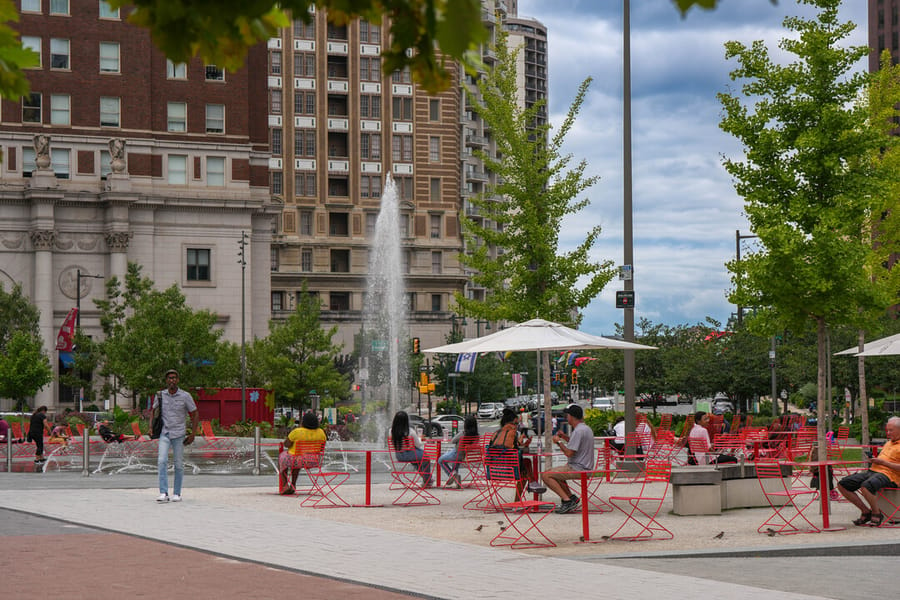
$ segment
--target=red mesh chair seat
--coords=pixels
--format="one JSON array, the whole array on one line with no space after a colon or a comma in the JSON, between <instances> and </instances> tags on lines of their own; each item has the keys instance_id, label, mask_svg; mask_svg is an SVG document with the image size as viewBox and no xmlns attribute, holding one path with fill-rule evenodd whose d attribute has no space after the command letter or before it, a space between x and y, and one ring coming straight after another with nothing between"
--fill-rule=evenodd
<instances>
[{"instance_id":1,"label":"red mesh chair seat","mask_svg":"<svg viewBox=\"0 0 900 600\"><path fill-rule=\"evenodd\" d=\"M608 499L613 507L625 515L625 520L609 537L609 539L636 541L655 539L657 540L672 539L675 535L660 523L657 518L668 490L671 468L669 463L657 461L646 461L644 479L638 496L613 496Z\"/></svg>"},{"instance_id":2,"label":"red mesh chair seat","mask_svg":"<svg viewBox=\"0 0 900 600\"><path fill-rule=\"evenodd\" d=\"M502 513L508 523L490 542L490 546L508 546L512 548L534 548L555 547L555 543L540 530L539 524L555 507L554 503L532 500L507 501L510 490L514 493L521 477L519 453L516 449L490 448L485 455L485 467L488 489L492 499L491 504Z\"/></svg>"},{"instance_id":3,"label":"red mesh chair seat","mask_svg":"<svg viewBox=\"0 0 900 600\"><path fill-rule=\"evenodd\" d=\"M759 483L773 512L758 528L758 532L789 534L809 532L817 533L821 530L807 518L804 511L813 504L817 497L817 491L809 488L799 489L790 487L782 472L781 465L774 461L757 461L755 466ZM808 525L809 529L802 529L793 523L799 519Z\"/></svg>"},{"instance_id":4,"label":"red mesh chair seat","mask_svg":"<svg viewBox=\"0 0 900 600\"><path fill-rule=\"evenodd\" d=\"M427 490L420 469L422 462L429 459L423 454L422 460L408 462L400 461L397 456L399 452L415 452L415 447L413 437L404 437L399 450L394 447L392 440L388 439L389 453L392 465L390 474L392 478L391 489L400 489L401 493L391 504L403 506L415 506L436 505L440 504L440 500Z\"/></svg>"}]
</instances>

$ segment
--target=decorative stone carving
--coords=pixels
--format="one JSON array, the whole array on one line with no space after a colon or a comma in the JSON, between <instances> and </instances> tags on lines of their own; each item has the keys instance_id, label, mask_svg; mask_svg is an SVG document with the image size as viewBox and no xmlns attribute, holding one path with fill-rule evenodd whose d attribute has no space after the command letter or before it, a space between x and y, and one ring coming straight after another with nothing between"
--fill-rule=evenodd
<instances>
[{"instance_id":1,"label":"decorative stone carving","mask_svg":"<svg viewBox=\"0 0 900 600\"><path fill-rule=\"evenodd\" d=\"M91 293L93 282L98 280L93 277L89 277L90 273L87 269L79 265L70 265L62 270L59 276L58 283L60 291L67 297L71 299L84 298ZM80 280L80 295L77 290L78 284L77 271L80 269L82 273Z\"/></svg>"},{"instance_id":2,"label":"decorative stone carving","mask_svg":"<svg viewBox=\"0 0 900 600\"><path fill-rule=\"evenodd\" d=\"M62 234L56 236L54 240L54 245L57 249L62 250L69 250L73 248L75 244L74 240L69 236Z\"/></svg>"},{"instance_id":3,"label":"decorative stone carving","mask_svg":"<svg viewBox=\"0 0 900 600\"><path fill-rule=\"evenodd\" d=\"M116 174L120 174L124 172L127 166L126 159L126 151L125 153L126 140L122 138L114 138L109 140L108 144L110 153L111 162L110 164L112 172Z\"/></svg>"},{"instance_id":4,"label":"decorative stone carving","mask_svg":"<svg viewBox=\"0 0 900 600\"><path fill-rule=\"evenodd\" d=\"M106 243L109 250L121 252L127 250L132 234L131 232L111 232L106 234Z\"/></svg>"},{"instance_id":5,"label":"decorative stone carving","mask_svg":"<svg viewBox=\"0 0 900 600\"><path fill-rule=\"evenodd\" d=\"M56 232L52 230L34 230L29 232L33 249L41 251L48 250L52 251L56 236Z\"/></svg>"},{"instance_id":6,"label":"decorative stone carving","mask_svg":"<svg viewBox=\"0 0 900 600\"><path fill-rule=\"evenodd\" d=\"M25 237L24 233L16 236L9 240L5 235L0 238L0 242L5 248L10 249L16 249L20 248L24 245Z\"/></svg>"},{"instance_id":7,"label":"decorative stone carving","mask_svg":"<svg viewBox=\"0 0 900 600\"><path fill-rule=\"evenodd\" d=\"M43 134L38 134L33 137L33 142L35 153L35 164L38 169L47 169L51 166L50 147L50 136Z\"/></svg>"}]
</instances>

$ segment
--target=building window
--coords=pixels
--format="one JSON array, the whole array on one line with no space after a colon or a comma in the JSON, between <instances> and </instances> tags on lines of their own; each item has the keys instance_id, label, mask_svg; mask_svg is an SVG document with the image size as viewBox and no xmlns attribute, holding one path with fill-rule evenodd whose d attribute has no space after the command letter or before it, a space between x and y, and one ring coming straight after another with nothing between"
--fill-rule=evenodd
<instances>
[{"instance_id":1,"label":"building window","mask_svg":"<svg viewBox=\"0 0 900 600\"><path fill-rule=\"evenodd\" d=\"M430 162L435 163L440 163L440 138L436 136L431 136L429 139L429 158Z\"/></svg>"},{"instance_id":2,"label":"building window","mask_svg":"<svg viewBox=\"0 0 900 600\"><path fill-rule=\"evenodd\" d=\"M40 93L31 93L27 96L23 96L22 101L22 123L41 123L42 114L41 109L42 97Z\"/></svg>"},{"instance_id":3,"label":"building window","mask_svg":"<svg viewBox=\"0 0 900 600\"><path fill-rule=\"evenodd\" d=\"M120 127L120 98L114 97L100 97L100 127Z\"/></svg>"},{"instance_id":4,"label":"building window","mask_svg":"<svg viewBox=\"0 0 900 600\"><path fill-rule=\"evenodd\" d=\"M308 248L303 248L301 251L301 272L312 272L313 268L313 256L312 249Z\"/></svg>"},{"instance_id":5,"label":"building window","mask_svg":"<svg viewBox=\"0 0 900 600\"><path fill-rule=\"evenodd\" d=\"M442 254L440 251L432 252L432 274L442 274Z\"/></svg>"},{"instance_id":6,"label":"building window","mask_svg":"<svg viewBox=\"0 0 900 600\"><path fill-rule=\"evenodd\" d=\"M207 157L206 161L207 167L206 181L208 186L220 187L224 187L225 183L225 157Z\"/></svg>"},{"instance_id":7,"label":"building window","mask_svg":"<svg viewBox=\"0 0 900 600\"><path fill-rule=\"evenodd\" d=\"M116 73L120 72L119 52L119 43L115 42L100 42L100 73Z\"/></svg>"},{"instance_id":8,"label":"building window","mask_svg":"<svg viewBox=\"0 0 900 600\"><path fill-rule=\"evenodd\" d=\"M277 171L271 173L271 190L272 194L279 195L283 194L283 176L282 172Z\"/></svg>"},{"instance_id":9,"label":"building window","mask_svg":"<svg viewBox=\"0 0 900 600\"><path fill-rule=\"evenodd\" d=\"M360 57L360 80L365 81L381 81L381 66L380 57Z\"/></svg>"},{"instance_id":10,"label":"building window","mask_svg":"<svg viewBox=\"0 0 900 600\"><path fill-rule=\"evenodd\" d=\"M349 292L331 292L330 297L329 310L336 311L350 311L350 296Z\"/></svg>"},{"instance_id":11,"label":"building window","mask_svg":"<svg viewBox=\"0 0 900 600\"><path fill-rule=\"evenodd\" d=\"M55 174L58 179L68 179L70 174L70 149L55 149L51 149L51 166Z\"/></svg>"},{"instance_id":12,"label":"building window","mask_svg":"<svg viewBox=\"0 0 900 600\"><path fill-rule=\"evenodd\" d=\"M430 121L436 122L440 120L440 99L429 99L429 117Z\"/></svg>"},{"instance_id":13,"label":"building window","mask_svg":"<svg viewBox=\"0 0 900 600\"><path fill-rule=\"evenodd\" d=\"M24 177L31 177L31 173L36 169L35 158L35 152L33 147L21 147L22 155L22 168Z\"/></svg>"},{"instance_id":14,"label":"building window","mask_svg":"<svg viewBox=\"0 0 900 600\"><path fill-rule=\"evenodd\" d=\"M430 238L441 238L441 215L434 214L430 216Z\"/></svg>"},{"instance_id":15,"label":"building window","mask_svg":"<svg viewBox=\"0 0 900 600\"><path fill-rule=\"evenodd\" d=\"M365 213L365 234L367 238L373 238L375 233L375 229L377 220L377 214L373 212Z\"/></svg>"},{"instance_id":16,"label":"building window","mask_svg":"<svg viewBox=\"0 0 900 600\"><path fill-rule=\"evenodd\" d=\"M37 36L21 36L21 43L23 48L31 50L37 54L38 61L36 67L42 67L42 38Z\"/></svg>"},{"instance_id":17,"label":"building window","mask_svg":"<svg viewBox=\"0 0 900 600\"><path fill-rule=\"evenodd\" d=\"M392 118L396 121L412 121L412 98L408 97L394 97L392 100Z\"/></svg>"},{"instance_id":18,"label":"building window","mask_svg":"<svg viewBox=\"0 0 900 600\"><path fill-rule=\"evenodd\" d=\"M347 41L348 37L347 29L347 25L340 25L329 22L327 25L327 39L332 40Z\"/></svg>"},{"instance_id":19,"label":"building window","mask_svg":"<svg viewBox=\"0 0 900 600\"><path fill-rule=\"evenodd\" d=\"M313 171L308 173L295 173L295 196L315 197L317 195L316 188L316 175Z\"/></svg>"},{"instance_id":20,"label":"building window","mask_svg":"<svg viewBox=\"0 0 900 600\"><path fill-rule=\"evenodd\" d=\"M442 296L439 294L431 294L431 312L440 312L442 309Z\"/></svg>"},{"instance_id":21,"label":"building window","mask_svg":"<svg viewBox=\"0 0 900 600\"><path fill-rule=\"evenodd\" d=\"M399 225L400 233L401 237L405 238L409 237L409 214L401 214L399 218Z\"/></svg>"},{"instance_id":22,"label":"building window","mask_svg":"<svg viewBox=\"0 0 900 600\"><path fill-rule=\"evenodd\" d=\"M298 77L315 78L316 66L315 53L294 53L294 76Z\"/></svg>"},{"instance_id":23,"label":"building window","mask_svg":"<svg viewBox=\"0 0 900 600\"><path fill-rule=\"evenodd\" d=\"M200 249L188 248L186 259L186 281L211 281L210 260L211 251L208 249Z\"/></svg>"},{"instance_id":24,"label":"building window","mask_svg":"<svg viewBox=\"0 0 900 600\"><path fill-rule=\"evenodd\" d=\"M168 102L167 107L167 130L170 132L184 132L187 130L186 123L186 103L180 102Z\"/></svg>"},{"instance_id":25,"label":"building window","mask_svg":"<svg viewBox=\"0 0 900 600\"><path fill-rule=\"evenodd\" d=\"M270 250L270 272L277 272L279 268L279 252L277 247L271 245Z\"/></svg>"},{"instance_id":26,"label":"building window","mask_svg":"<svg viewBox=\"0 0 900 600\"><path fill-rule=\"evenodd\" d=\"M225 125L225 104L206 104L206 133L224 133Z\"/></svg>"},{"instance_id":27,"label":"building window","mask_svg":"<svg viewBox=\"0 0 900 600\"><path fill-rule=\"evenodd\" d=\"M41 13L41 0L22 0L21 5L21 12L34 12Z\"/></svg>"},{"instance_id":28,"label":"building window","mask_svg":"<svg viewBox=\"0 0 900 600\"><path fill-rule=\"evenodd\" d=\"M350 273L350 249L331 249L330 254L331 260L330 269L332 273Z\"/></svg>"},{"instance_id":29,"label":"building window","mask_svg":"<svg viewBox=\"0 0 900 600\"><path fill-rule=\"evenodd\" d=\"M282 98L280 90L270 90L270 114L281 114L282 110Z\"/></svg>"},{"instance_id":30,"label":"building window","mask_svg":"<svg viewBox=\"0 0 900 600\"><path fill-rule=\"evenodd\" d=\"M167 166L167 180L169 184L178 185L185 185L187 182L187 156L183 155L168 155Z\"/></svg>"},{"instance_id":31,"label":"building window","mask_svg":"<svg viewBox=\"0 0 900 600\"><path fill-rule=\"evenodd\" d=\"M106 19L119 19L120 15L118 7L114 9L110 7L109 3L104 0L99 0L99 17Z\"/></svg>"},{"instance_id":32,"label":"building window","mask_svg":"<svg viewBox=\"0 0 900 600\"><path fill-rule=\"evenodd\" d=\"M313 215L312 211L307 211L303 210L305 211L300 211L300 235L304 235L311 236L313 233Z\"/></svg>"},{"instance_id":33,"label":"building window","mask_svg":"<svg viewBox=\"0 0 900 600\"><path fill-rule=\"evenodd\" d=\"M315 22L313 21L306 23L299 19L293 21L293 32L295 38L315 39Z\"/></svg>"},{"instance_id":34,"label":"building window","mask_svg":"<svg viewBox=\"0 0 900 600\"><path fill-rule=\"evenodd\" d=\"M294 112L297 114L302 114L315 115L315 92L311 91L307 92L301 92L295 92L294 101Z\"/></svg>"},{"instance_id":35,"label":"building window","mask_svg":"<svg viewBox=\"0 0 900 600\"><path fill-rule=\"evenodd\" d=\"M50 14L65 15L69 14L69 0L50 0Z\"/></svg>"},{"instance_id":36,"label":"building window","mask_svg":"<svg viewBox=\"0 0 900 600\"><path fill-rule=\"evenodd\" d=\"M70 125L70 96L53 94L50 98L51 102L50 111L50 123L54 125Z\"/></svg>"},{"instance_id":37,"label":"building window","mask_svg":"<svg viewBox=\"0 0 900 600\"><path fill-rule=\"evenodd\" d=\"M111 157L109 152L105 150L101 150L100 153L99 166L101 179L106 179L111 172Z\"/></svg>"},{"instance_id":38,"label":"building window","mask_svg":"<svg viewBox=\"0 0 900 600\"><path fill-rule=\"evenodd\" d=\"M295 155L299 157L309 157L314 158L316 153L316 130L312 129L299 129L295 130L294 151Z\"/></svg>"},{"instance_id":39,"label":"building window","mask_svg":"<svg viewBox=\"0 0 900 600\"><path fill-rule=\"evenodd\" d=\"M393 179L397 188L400 199L407 200L413 200L413 181L412 177L406 176L398 176Z\"/></svg>"},{"instance_id":40,"label":"building window","mask_svg":"<svg viewBox=\"0 0 900 600\"><path fill-rule=\"evenodd\" d=\"M377 198L381 197L381 175L362 175L360 179L360 196L364 198Z\"/></svg>"},{"instance_id":41,"label":"building window","mask_svg":"<svg viewBox=\"0 0 900 600\"><path fill-rule=\"evenodd\" d=\"M392 83L403 83L407 84L411 83L410 69L409 66L405 66L400 70L392 72Z\"/></svg>"},{"instance_id":42,"label":"building window","mask_svg":"<svg viewBox=\"0 0 900 600\"><path fill-rule=\"evenodd\" d=\"M401 253L401 272L405 274L410 274L410 252L408 249L404 249ZM411 307L415 306L413 301L413 303L411 303Z\"/></svg>"},{"instance_id":43,"label":"building window","mask_svg":"<svg viewBox=\"0 0 900 600\"><path fill-rule=\"evenodd\" d=\"M381 158L381 134L369 133L360 133L360 154L363 159L380 160Z\"/></svg>"},{"instance_id":44,"label":"building window","mask_svg":"<svg viewBox=\"0 0 900 600\"><path fill-rule=\"evenodd\" d=\"M51 69L60 69L65 70L69 69L70 48L70 44L68 39L51 38L50 43L50 51Z\"/></svg>"},{"instance_id":45,"label":"building window","mask_svg":"<svg viewBox=\"0 0 900 600\"><path fill-rule=\"evenodd\" d=\"M441 197L441 182L440 178L430 178L430 201L435 202L440 201Z\"/></svg>"},{"instance_id":46,"label":"building window","mask_svg":"<svg viewBox=\"0 0 900 600\"><path fill-rule=\"evenodd\" d=\"M187 79L187 63L175 63L171 60L167 58L167 79Z\"/></svg>"},{"instance_id":47,"label":"building window","mask_svg":"<svg viewBox=\"0 0 900 600\"><path fill-rule=\"evenodd\" d=\"M413 136L404 134L392 134L392 160L396 162L412 162L413 142Z\"/></svg>"},{"instance_id":48,"label":"building window","mask_svg":"<svg viewBox=\"0 0 900 600\"><path fill-rule=\"evenodd\" d=\"M283 154L282 134L282 130L279 128L274 128L270 130L270 135L271 139L270 146L272 154L277 156Z\"/></svg>"},{"instance_id":49,"label":"building window","mask_svg":"<svg viewBox=\"0 0 900 600\"><path fill-rule=\"evenodd\" d=\"M279 51L274 51L269 54L270 61L269 70L270 74L275 75L281 75L282 71L282 53Z\"/></svg>"},{"instance_id":50,"label":"building window","mask_svg":"<svg viewBox=\"0 0 900 600\"><path fill-rule=\"evenodd\" d=\"M271 294L271 310L274 312L283 310L284 293L280 291L273 291Z\"/></svg>"},{"instance_id":51,"label":"building window","mask_svg":"<svg viewBox=\"0 0 900 600\"><path fill-rule=\"evenodd\" d=\"M344 212L333 212L329 214L329 235L334 236L345 237L349 237L349 214Z\"/></svg>"},{"instance_id":52,"label":"building window","mask_svg":"<svg viewBox=\"0 0 900 600\"><path fill-rule=\"evenodd\" d=\"M364 43L380 44L380 25L370 23L364 20L359 20L360 28L360 41Z\"/></svg>"},{"instance_id":53,"label":"building window","mask_svg":"<svg viewBox=\"0 0 900 600\"><path fill-rule=\"evenodd\" d=\"M205 79L208 81L224 81L225 77L224 69L221 69L215 65L207 65L205 68Z\"/></svg>"},{"instance_id":54,"label":"building window","mask_svg":"<svg viewBox=\"0 0 900 600\"><path fill-rule=\"evenodd\" d=\"M359 99L360 101L360 114L361 118L381 119L381 95L361 95Z\"/></svg>"}]
</instances>

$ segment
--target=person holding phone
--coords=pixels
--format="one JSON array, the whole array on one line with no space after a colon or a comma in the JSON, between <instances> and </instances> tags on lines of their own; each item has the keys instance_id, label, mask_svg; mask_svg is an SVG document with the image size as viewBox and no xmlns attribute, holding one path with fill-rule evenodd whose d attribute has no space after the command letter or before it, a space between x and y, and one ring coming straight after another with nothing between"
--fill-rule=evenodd
<instances>
[{"instance_id":1,"label":"person holding phone","mask_svg":"<svg viewBox=\"0 0 900 600\"><path fill-rule=\"evenodd\" d=\"M592 471L594 467L595 455L593 431L584 423L583 409L576 404L570 404L564 411L568 423L572 430L571 435L567 435L561 431L554 435L552 440L568 459L567 464L558 466L550 470L546 470L542 475L542 481L547 487L561 498L561 503L556 512L560 514L564 514L572 511L578 507L580 500L570 489L567 481L580 478L580 471Z\"/></svg>"},{"instance_id":2,"label":"person holding phone","mask_svg":"<svg viewBox=\"0 0 900 600\"><path fill-rule=\"evenodd\" d=\"M521 477L516 486L515 502L520 501L522 492L527 482L535 482L531 461L523 457L523 451L530 445L532 438L519 431L519 415L510 408L504 408L500 421L501 428L492 435L489 446L515 449L519 450L519 458Z\"/></svg>"}]
</instances>

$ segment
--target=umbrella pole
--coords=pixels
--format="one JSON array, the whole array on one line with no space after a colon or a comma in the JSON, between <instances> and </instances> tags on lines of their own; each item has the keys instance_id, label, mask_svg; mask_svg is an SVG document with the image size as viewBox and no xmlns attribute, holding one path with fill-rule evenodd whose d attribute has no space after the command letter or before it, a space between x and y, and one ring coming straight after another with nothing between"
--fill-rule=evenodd
<instances>
[{"instance_id":1,"label":"umbrella pole","mask_svg":"<svg viewBox=\"0 0 900 600\"><path fill-rule=\"evenodd\" d=\"M546 351L538 351L539 362L542 366L543 380L544 406L544 441L542 463L542 472L549 469L552 465L552 461L549 453L552 448L552 415L551 404L552 406L551 390L549 353Z\"/></svg>"}]
</instances>

